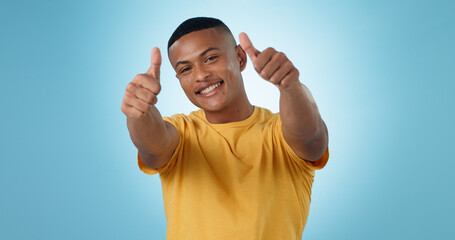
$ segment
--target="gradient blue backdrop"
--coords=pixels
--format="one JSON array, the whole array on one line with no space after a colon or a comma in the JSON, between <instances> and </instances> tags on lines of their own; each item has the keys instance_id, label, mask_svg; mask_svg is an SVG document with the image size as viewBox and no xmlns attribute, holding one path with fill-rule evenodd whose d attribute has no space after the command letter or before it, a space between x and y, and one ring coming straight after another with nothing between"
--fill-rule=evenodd
<instances>
[{"instance_id":1,"label":"gradient blue backdrop","mask_svg":"<svg viewBox=\"0 0 455 240\"><path fill-rule=\"evenodd\" d=\"M257 48L262 50L270 46L285 53L301 71L301 81L311 89L329 130L331 155L328 165L316 175L309 218L302 239L455 239L454 137L455 37L454 1L316 1L312 2L244 1L169 1L1 1L0 6L1 145L0 150L0 239L165 239L166 224L159 177L144 175L137 167L136 150L129 137L124 116L120 108L126 85L136 74L145 72L149 68L151 48L158 46L163 52L162 89L157 106L164 116L195 110L182 91L168 60L165 49L169 36L182 21L195 16L213 16L222 19L231 29L237 40L239 32L246 31ZM249 63L243 75L251 103L278 111L278 92L273 85L262 80Z\"/></svg>"}]
</instances>

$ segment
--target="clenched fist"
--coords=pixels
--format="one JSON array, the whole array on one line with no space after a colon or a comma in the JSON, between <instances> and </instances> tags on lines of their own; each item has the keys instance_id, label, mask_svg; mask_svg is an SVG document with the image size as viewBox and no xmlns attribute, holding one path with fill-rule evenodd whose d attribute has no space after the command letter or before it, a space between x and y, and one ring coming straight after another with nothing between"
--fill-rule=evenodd
<instances>
[{"instance_id":1,"label":"clenched fist","mask_svg":"<svg viewBox=\"0 0 455 240\"><path fill-rule=\"evenodd\" d=\"M156 104L157 100L157 96L161 90L160 79L160 74L161 56L159 48L155 47L152 51L151 58L151 66L145 74L140 74L136 75L132 81L127 85L121 108L122 112L129 118L141 118L146 112L150 111L152 105Z\"/></svg>"}]
</instances>

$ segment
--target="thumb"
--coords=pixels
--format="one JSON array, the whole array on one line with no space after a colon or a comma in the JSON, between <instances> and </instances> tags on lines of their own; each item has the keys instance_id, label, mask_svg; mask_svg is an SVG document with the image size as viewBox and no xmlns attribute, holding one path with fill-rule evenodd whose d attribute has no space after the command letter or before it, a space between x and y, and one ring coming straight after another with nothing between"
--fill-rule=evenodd
<instances>
[{"instance_id":1,"label":"thumb","mask_svg":"<svg viewBox=\"0 0 455 240\"><path fill-rule=\"evenodd\" d=\"M241 48L249 55L250 59L254 62L256 58L261 52L256 49L253 45L246 33L243 32L239 34L239 39Z\"/></svg>"},{"instance_id":2,"label":"thumb","mask_svg":"<svg viewBox=\"0 0 455 240\"><path fill-rule=\"evenodd\" d=\"M148 74L158 79L160 78L160 73L161 57L160 51L158 47L156 47L152 49L151 58L151 65L147 72L147 74Z\"/></svg>"}]
</instances>

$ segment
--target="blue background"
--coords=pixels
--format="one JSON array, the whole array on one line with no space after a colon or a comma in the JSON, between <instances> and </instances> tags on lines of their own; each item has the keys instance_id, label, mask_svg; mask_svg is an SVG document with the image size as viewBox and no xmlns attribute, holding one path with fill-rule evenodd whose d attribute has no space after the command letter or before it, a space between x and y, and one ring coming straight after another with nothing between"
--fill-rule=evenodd
<instances>
[{"instance_id":1,"label":"blue background","mask_svg":"<svg viewBox=\"0 0 455 240\"><path fill-rule=\"evenodd\" d=\"M136 74L145 72L149 67L151 50L155 45L163 51L162 89L157 106L164 116L195 110L182 91L165 51L168 38L182 21L195 16L213 16L221 19L229 26L237 39L241 31L248 33L254 45L261 50L271 46L285 53L301 73L301 80L311 90L329 130L331 155L328 165L316 174L309 218L303 235L303 239L455 239L454 137L455 37L454 1L324 1L305 2L251 1L172 1L168 2L138 1L1 1L0 6L1 145L0 150L0 239L165 239L166 223L159 177L143 174L137 167L136 150L129 137L125 116L120 109L125 88ZM278 89L260 78L249 63L243 74L247 92L253 104L278 111Z\"/></svg>"}]
</instances>

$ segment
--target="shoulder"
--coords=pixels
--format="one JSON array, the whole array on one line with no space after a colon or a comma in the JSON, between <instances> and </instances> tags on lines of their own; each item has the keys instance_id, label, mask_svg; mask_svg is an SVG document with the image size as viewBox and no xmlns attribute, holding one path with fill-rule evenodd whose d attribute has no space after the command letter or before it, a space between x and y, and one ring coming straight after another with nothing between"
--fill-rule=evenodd
<instances>
[{"instance_id":1,"label":"shoulder","mask_svg":"<svg viewBox=\"0 0 455 240\"><path fill-rule=\"evenodd\" d=\"M273 122L277 120L278 117L279 119L279 113L274 113L270 110L266 108L255 106L255 122L260 123L268 124Z\"/></svg>"},{"instance_id":2,"label":"shoulder","mask_svg":"<svg viewBox=\"0 0 455 240\"><path fill-rule=\"evenodd\" d=\"M255 106L255 108L259 113L261 115L267 116L274 115L274 113L270 112L272 111L268 109L263 107Z\"/></svg>"},{"instance_id":3,"label":"shoulder","mask_svg":"<svg viewBox=\"0 0 455 240\"><path fill-rule=\"evenodd\" d=\"M203 110L201 109L198 110L190 112L191 113L187 115L187 114L180 113L169 116L162 117L164 118L162 119L169 120L184 120L188 121L195 118L200 118L202 115L203 114Z\"/></svg>"},{"instance_id":4,"label":"shoulder","mask_svg":"<svg viewBox=\"0 0 455 240\"><path fill-rule=\"evenodd\" d=\"M163 120L168 122L175 126L177 129L187 127L188 125L192 125L196 122L202 122L203 120L204 113L202 109L200 109L195 111L189 112L191 113L187 115L182 113L173 115L168 117L162 117Z\"/></svg>"}]
</instances>

